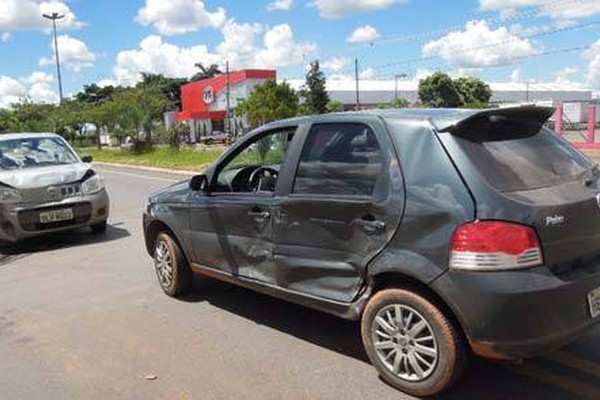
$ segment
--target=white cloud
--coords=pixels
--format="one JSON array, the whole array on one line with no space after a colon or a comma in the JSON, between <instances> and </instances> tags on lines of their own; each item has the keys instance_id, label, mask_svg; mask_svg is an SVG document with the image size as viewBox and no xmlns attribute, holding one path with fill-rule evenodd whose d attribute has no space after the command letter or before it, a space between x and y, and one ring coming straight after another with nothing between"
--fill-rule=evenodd
<instances>
[{"instance_id":1,"label":"white cloud","mask_svg":"<svg viewBox=\"0 0 600 400\"><path fill-rule=\"evenodd\" d=\"M264 48L258 51L255 60L255 65L259 67L273 68L278 67L285 67L302 63L304 58L315 53L317 49L317 45L310 43L298 43L294 40L292 28L287 24L282 24L273 27L266 32L264 38Z\"/></svg>"},{"instance_id":2,"label":"white cloud","mask_svg":"<svg viewBox=\"0 0 600 400\"><path fill-rule=\"evenodd\" d=\"M375 70L372 68L368 68L360 72L359 76L361 80L376 80L377 78L377 76Z\"/></svg>"},{"instance_id":3,"label":"white cloud","mask_svg":"<svg viewBox=\"0 0 600 400\"><path fill-rule=\"evenodd\" d=\"M6 107L13 103L17 103L27 95L25 86L16 80L12 78L5 76L0 76L0 107Z\"/></svg>"},{"instance_id":4,"label":"white cloud","mask_svg":"<svg viewBox=\"0 0 600 400\"><path fill-rule=\"evenodd\" d=\"M494 30L484 21L472 21L467 23L464 31L452 32L437 40L430 41L423 48L423 57L441 57L455 66L461 68L474 68L489 67L507 64L516 59L536 55L536 49L529 39L522 39L510 33L504 26Z\"/></svg>"},{"instance_id":5,"label":"white cloud","mask_svg":"<svg viewBox=\"0 0 600 400\"><path fill-rule=\"evenodd\" d=\"M207 10L202 0L146 0L145 5L139 10L135 20L140 24L144 26L152 25L157 31L163 35L177 35L197 31L204 28L220 28L226 23L227 17L225 9L219 6L213 13Z\"/></svg>"},{"instance_id":6,"label":"white cloud","mask_svg":"<svg viewBox=\"0 0 600 400\"><path fill-rule=\"evenodd\" d=\"M568 0L564 2L550 2L547 0L480 0L480 5L483 10L495 10L500 11L503 17L508 18L512 17L519 8L536 7L541 14L550 16L554 18L563 19L573 19L589 17L600 14L600 2L597 0L577 0L579 1Z\"/></svg>"},{"instance_id":7,"label":"white cloud","mask_svg":"<svg viewBox=\"0 0 600 400\"><path fill-rule=\"evenodd\" d=\"M30 88L28 92L28 97L33 101L37 103L59 103L59 95L46 83L34 83Z\"/></svg>"},{"instance_id":8,"label":"white cloud","mask_svg":"<svg viewBox=\"0 0 600 400\"><path fill-rule=\"evenodd\" d=\"M232 66L253 65L256 51L255 41L257 35L263 32L263 27L259 24L248 24L250 23L238 24L233 20L229 20L223 28L222 32L224 39L217 47L217 53L221 59L228 60Z\"/></svg>"},{"instance_id":9,"label":"white cloud","mask_svg":"<svg viewBox=\"0 0 600 400\"><path fill-rule=\"evenodd\" d=\"M522 80L522 67L520 66L516 68L511 72L510 81L514 83L521 82Z\"/></svg>"},{"instance_id":10,"label":"white cloud","mask_svg":"<svg viewBox=\"0 0 600 400\"><path fill-rule=\"evenodd\" d=\"M267 6L267 10L270 11L287 11L291 9L293 5L293 0L275 0Z\"/></svg>"},{"instance_id":11,"label":"white cloud","mask_svg":"<svg viewBox=\"0 0 600 400\"><path fill-rule=\"evenodd\" d=\"M351 62L351 59L347 58L339 57L335 57L322 63L322 67L327 70L332 70L330 71L338 72L342 70L348 66Z\"/></svg>"},{"instance_id":12,"label":"white cloud","mask_svg":"<svg viewBox=\"0 0 600 400\"><path fill-rule=\"evenodd\" d=\"M358 28L345 40L349 43L360 43L371 42L376 39L380 36L375 28L368 25Z\"/></svg>"},{"instance_id":13,"label":"white cloud","mask_svg":"<svg viewBox=\"0 0 600 400\"><path fill-rule=\"evenodd\" d=\"M118 84L127 86L137 83L140 79L141 72L155 73L159 73L169 77L191 77L196 71L195 64L199 62L206 64L218 63L220 59L217 55L211 54L206 46L202 45L194 46L186 48L177 46L163 41L161 37L156 35L151 35L141 41L139 49L122 51L117 56L117 64L114 70L116 80Z\"/></svg>"},{"instance_id":14,"label":"white cloud","mask_svg":"<svg viewBox=\"0 0 600 400\"><path fill-rule=\"evenodd\" d=\"M64 18L58 22L60 29L78 29L86 25L79 21L65 0L0 0L0 31L9 32L20 30L47 30L52 26L50 21L43 18L41 14L50 14L54 12L64 15Z\"/></svg>"},{"instance_id":15,"label":"white cloud","mask_svg":"<svg viewBox=\"0 0 600 400\"><path fill-rule=\"evenodd\" d=\"M58 103L58 96L54 90L48 85L48 76L42 76L43 73L34 73L28 78L23 79L24 83L7 76L0 76L0 108L8 107L12 104L17 103L25 99L29 99L35 102L54 103ZM25 84L30 83L29 87Z\"/></svg>"},{"instance_id":16,"label":"white cloud","mask_svg":"<svg viewBox=\"0 0 600 400\"><path fill-rule=\"evenodd\" d=\"M0 39L3 43L5 43L9 42L12 38L12 37L11 33L7 32L3 32Z\"/></svg>"},{"instance_id":17,"label":"white cloud","mask_svg":"<svg viewBox=\"0 0 600 400\"><path fill-rule=\"evenodd\" d=\"M586 79L588 87L596 88L600 86L600 39L592 45L592 46L585 54L586 59L590 60L588 67L587 75Z\"/></svg>"},{"instance_id":18,"label":"white cloud","mask_svg":"<svg viewBox=\"0 0 600 400\"><path fill-rule=\"evenodd\" d=\"M305 58L316 53L317 47L314 43L298 43L294 38L292 28L286 24L278 25L266 30L260 24L238 24L233 20L229 20L222 29L223 41L212 51L205 45L182 47L166 42L159 35L151 35L142 40L139 49L121 51L117 56L117 64L114 69L115 81L122 85L132 85L139 81L141 72L159 73L171 77L190 77L198 71L194 64L201 62L205 65L217 64L223 69L225 61L229 61L232 69L251 68L275 68L301 64ZM263 33L263 46L257 45L259 35Z\"/></svg>"},{"instance_id":19,"label":"white cloud","mask_svg":"<svg viewBox=\"0 0 600 400\"><path fill-rule=\"evenodd\" d=\"M51 75L45 72L41 71L37 71L32 73L29 77L28 77L22 80L30 84L46 84L51 83L54 81L54 77Z\"/></svg>"},{"instance_id":20,"label":"white cloud","mask_svg":"<svg viewBox=\"0 0 600 400\"><path fill-rule=\"evenodd\" d=\"M96 58L95 54L89 50L86 44L82 41L71 37L67 35L62 35L57 38L61 65L63 65L77 73L85 68L92 67ZM54 57L42 57L39 62L40 67L54 64L55 60ZM51 40L51 47L54 51L54 42Z\"/></svg>"},{"instance_id":21,"label":"white cloud","mask_svg":"<svg viewBox=\"0 0 600 400\"><path fill-rule=\"evenodd\" d=\"M321 16L327 18L337 18L346 16L351 14L375 10L379 10L388 8L394 5L406 2L408 0L314 0L311 4L318 8Z\"/></svg>"}]
</instances>

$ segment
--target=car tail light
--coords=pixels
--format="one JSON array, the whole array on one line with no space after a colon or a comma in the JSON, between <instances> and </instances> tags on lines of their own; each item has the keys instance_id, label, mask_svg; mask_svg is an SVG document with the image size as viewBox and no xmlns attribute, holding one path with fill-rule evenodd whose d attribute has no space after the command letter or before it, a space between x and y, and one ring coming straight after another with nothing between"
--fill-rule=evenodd
<instances>
[{"instance_id":1,"label":"car tail light","mask_svg":"<svg viewBox=\"0 0 600 400\"><path fill-rule=\"evenodd\" d=\"M542 264L542 251L538 237L534 229L528 226L500 221L477 221L459 226L454 233L452 240L452 246L450 260L450 267L456 269L467 270L486 271L516 269L535 266Z\"/></svg>"}]
</instances>

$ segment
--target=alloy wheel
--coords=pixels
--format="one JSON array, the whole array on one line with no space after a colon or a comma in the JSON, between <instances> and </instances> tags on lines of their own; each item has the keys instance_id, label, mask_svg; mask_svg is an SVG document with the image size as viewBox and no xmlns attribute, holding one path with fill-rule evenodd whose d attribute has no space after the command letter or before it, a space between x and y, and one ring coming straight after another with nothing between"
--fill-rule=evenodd
<instances>
[{"instance_id":1,"label":"alloy wheel","mask_svg":"<svg viewBox=\"0 0 600 400\"><path fill-rule=\"evenodd\" d=\"M438 345L432 328L422 315L412 308L405 305L393 304L385 307L378 311L372 323L371 329L372 339L377 355L386 368L399 378L406 381L415 382L424 380L431 376L437 366L439 355Z\"/></svg>"}]
</instances>

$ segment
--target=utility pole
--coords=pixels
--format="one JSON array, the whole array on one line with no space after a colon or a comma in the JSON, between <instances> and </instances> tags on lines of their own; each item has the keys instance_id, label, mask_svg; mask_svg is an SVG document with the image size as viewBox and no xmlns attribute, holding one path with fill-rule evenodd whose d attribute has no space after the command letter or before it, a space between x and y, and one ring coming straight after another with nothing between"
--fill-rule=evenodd
<instances>
[{"instance_id":1,"label":"utility pole","mask_svg":"<svg viewBox=\"0 0 600 400\"><path fill-rule=\"evenodd\" d=\"M226 112L227 126L226 133L230 133L231 131L230 105L230 80L229 61L227 61L226 64Z\"/></svg>"},{"instance_id":2,"label":"utility pole","mask_svg":"<svg viewBox=\"0 0 600 400\"><path fill-rule=\"evenodd\" d=\"M395 85L394 98L397 102L398 98L398 79L401 78L405 78L409 76L406 74L397 74L394 76L395 80Z\"/></svg>"},{"instance_id":3,"label":"utility pole","mask_svg":"<svg viewBox=\"0 0 600 400\"><path fill-rule=\"evenodd\" d=\"M358 62L358 58L356 58L355 61L355 69L356 89L356 111L360 110L360 100L359 81L359 75Z\"/></svg>"},{"instance_id":4,"label":"utility pole","mask_svg":"<svg viewBox=\"0 0 600 400\"><path fill-rule=\"evenodd\" d=\"M50 14L43 14L42 16L47 19L52 21L53 26L54 42L55 55L57 71L57 75L59 88L59 94L60 104L64 103L63 102L63 95L61 74L59 54L58 44L57 40L57 36L56 21L64 18L64 15L56 13Z\"/></svg>"}]
</instances>

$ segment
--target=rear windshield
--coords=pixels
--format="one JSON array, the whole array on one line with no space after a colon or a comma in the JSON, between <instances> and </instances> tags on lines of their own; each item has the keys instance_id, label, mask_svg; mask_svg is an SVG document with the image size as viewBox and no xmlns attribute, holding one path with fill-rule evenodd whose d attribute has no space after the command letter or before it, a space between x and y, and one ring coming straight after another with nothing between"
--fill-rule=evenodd
<instances>
[{"instance_id":1,"label":"rear windshield","mask_svg":"<svg viewBox=\"0 0 600 400\"><path fill-rule=\"evenodd\" d=\"M522 136L508 140L490 140L478 142L457 138L460 145L466 154L494 188L503 192L530 190L553 186L572 181L581 177L593 164L571 145L546 128L542 128L540 132L534 135Z\"/></svg>"}]
</instances>

